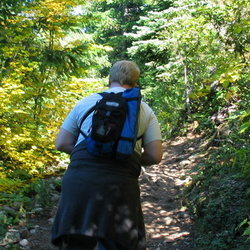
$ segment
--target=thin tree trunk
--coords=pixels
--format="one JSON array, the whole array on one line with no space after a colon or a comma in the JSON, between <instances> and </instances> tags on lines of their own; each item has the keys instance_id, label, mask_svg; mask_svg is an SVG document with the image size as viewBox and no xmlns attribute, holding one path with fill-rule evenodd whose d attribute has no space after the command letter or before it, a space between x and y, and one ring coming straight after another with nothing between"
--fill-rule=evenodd
<instances>
[{"instance_id":1,"label":"thin tree trunk","mask_svg":"<svg viewBox=\"0 0 250 250\"><path fill-rule=\"evenodd\" d=\"M192 90L192 89L189 83L188 78L187 66L185 64L184 67L184 75L185 89L185 93L186 111L188 116L189 116L191 112L190 105L190 100L189 96Z\"/></svg>"}]
</instances>

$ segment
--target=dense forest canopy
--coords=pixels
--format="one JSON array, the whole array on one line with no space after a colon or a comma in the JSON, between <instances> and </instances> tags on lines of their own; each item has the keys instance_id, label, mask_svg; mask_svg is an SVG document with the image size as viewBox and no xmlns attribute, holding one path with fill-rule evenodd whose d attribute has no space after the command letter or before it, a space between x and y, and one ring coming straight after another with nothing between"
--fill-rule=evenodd
<instances>
[{"instance_id":1,"label":"dense forest canopy","mask_svg":"<svg viewBox=\"0 0 250 250\"><path fill-rule=\"evenodd\" d=\"M0 176L0 198L4 201L18 189L22 195L22 187L51 174L51 166L57 164L64 156L55 151L54 142L61 123L76 101L89 94L104 89L107 85L108 70L115 61L125 59L134 60L141 69L140 85L145 99L153 108L160 122L164 139L186 132L192 127L193 131L211 136L215 133L220 134L220 150L225 150L222 161L227 169L249 180L250 174L249 154L250 108L249 72L250 44L250 4L248 0L166 0L162 1L152 0L115 1L103 0L1 0L0 5ZM229 133L226 139L221 135L225 130Z\"/></svg>"}]
</instances>

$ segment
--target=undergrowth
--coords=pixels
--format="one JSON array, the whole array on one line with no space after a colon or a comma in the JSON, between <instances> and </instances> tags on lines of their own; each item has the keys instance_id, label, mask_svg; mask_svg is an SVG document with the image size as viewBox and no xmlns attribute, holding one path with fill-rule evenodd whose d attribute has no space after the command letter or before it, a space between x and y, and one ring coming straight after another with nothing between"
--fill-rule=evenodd
<instances>
[{"instance_id":1,"label":"undergrowth","mask_svg":"<svg viewBox=\"0 0 250 250\"><path fill-rule=\"evenodd\" d=\"M30 214L40 213L44 216L49 216L54 203L52 202L53 194L52 192L60 183L53 178L50 178L50 180L42 179L33 180L31 183L26 184L20 180L12 180L12 184L14 188L6 189L5 187L5 192L1 192L0 197L0 238L3 238L8 227L20 224L20 223L24 224ZM2 189L9 184L9 179L1 179L1 185Z\"/></svg>"},{"instance_id":2,"label":"undergrowth","mask_svg":"<svg viewBox=\"0 0 250 250\"><path fill-rule=\"evenodd\" d=\"M236 138L229 137L225 140L215 140L213 146L207 151L202 163L201 163L191 170L192 181L185 191L185 195L189 207L193 214L195 223L195 249L204 250L227 250L229 249L246 250L250 249L250 225L249 221L250 211L250 174L249 159L250 145L243 139L239 136Z\"/></svg>"}]
</instances>

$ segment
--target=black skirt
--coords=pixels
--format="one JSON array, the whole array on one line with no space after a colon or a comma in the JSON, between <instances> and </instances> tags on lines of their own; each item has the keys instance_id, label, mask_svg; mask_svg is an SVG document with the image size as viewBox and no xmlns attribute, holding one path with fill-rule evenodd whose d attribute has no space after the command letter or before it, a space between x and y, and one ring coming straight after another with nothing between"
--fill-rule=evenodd
<instances>
[{"instance_id":1,"label":"black skirt","mask_svg":"<svg viewBox=\"0 0 250 250\"><path fill-rule=\"evenodd\" d=\"M121 163L115 160L105 159L101 159L91 156L87 151L84 142L76 146L71 155L71 160L67 170L63 178L61 199L55 219L52 228L52 242L56 245L60 245L63 236L74 234L88 236L115 241L126 249L133 250L145 250L145 230L140 199L140 190L138 182L141 167L139 154L135 153L127 163Z\"/></svg>"}]
</instances>

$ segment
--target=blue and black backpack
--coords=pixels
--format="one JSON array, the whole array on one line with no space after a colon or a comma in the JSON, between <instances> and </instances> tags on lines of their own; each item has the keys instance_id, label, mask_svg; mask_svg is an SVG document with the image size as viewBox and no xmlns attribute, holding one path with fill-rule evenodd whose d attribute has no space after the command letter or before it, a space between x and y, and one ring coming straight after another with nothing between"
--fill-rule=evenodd
<instances>
[{"instance_id":1,"label":"blue and black backpack","mask_svg":"<svg viewBox=\"0 0 250 250\"><path fill-rule=\"evenodd\" d=\"M124 91L125 92L113 93L114 92L108 93L104 92L99 94L103 97L97 103L86 112L81 121L80 125L80 133L86 138L87 149L89 153L95 156L105 158L113 158L119 161L124 162L128 160L133 153L136 142L139 138L137 138L138 126L138 118L141 101L141 94L139 88L131 88ZM93 111L92 124L89 134L87 136L81 129L81 127L84 121Z\"/></svg>"}]
</instances>

